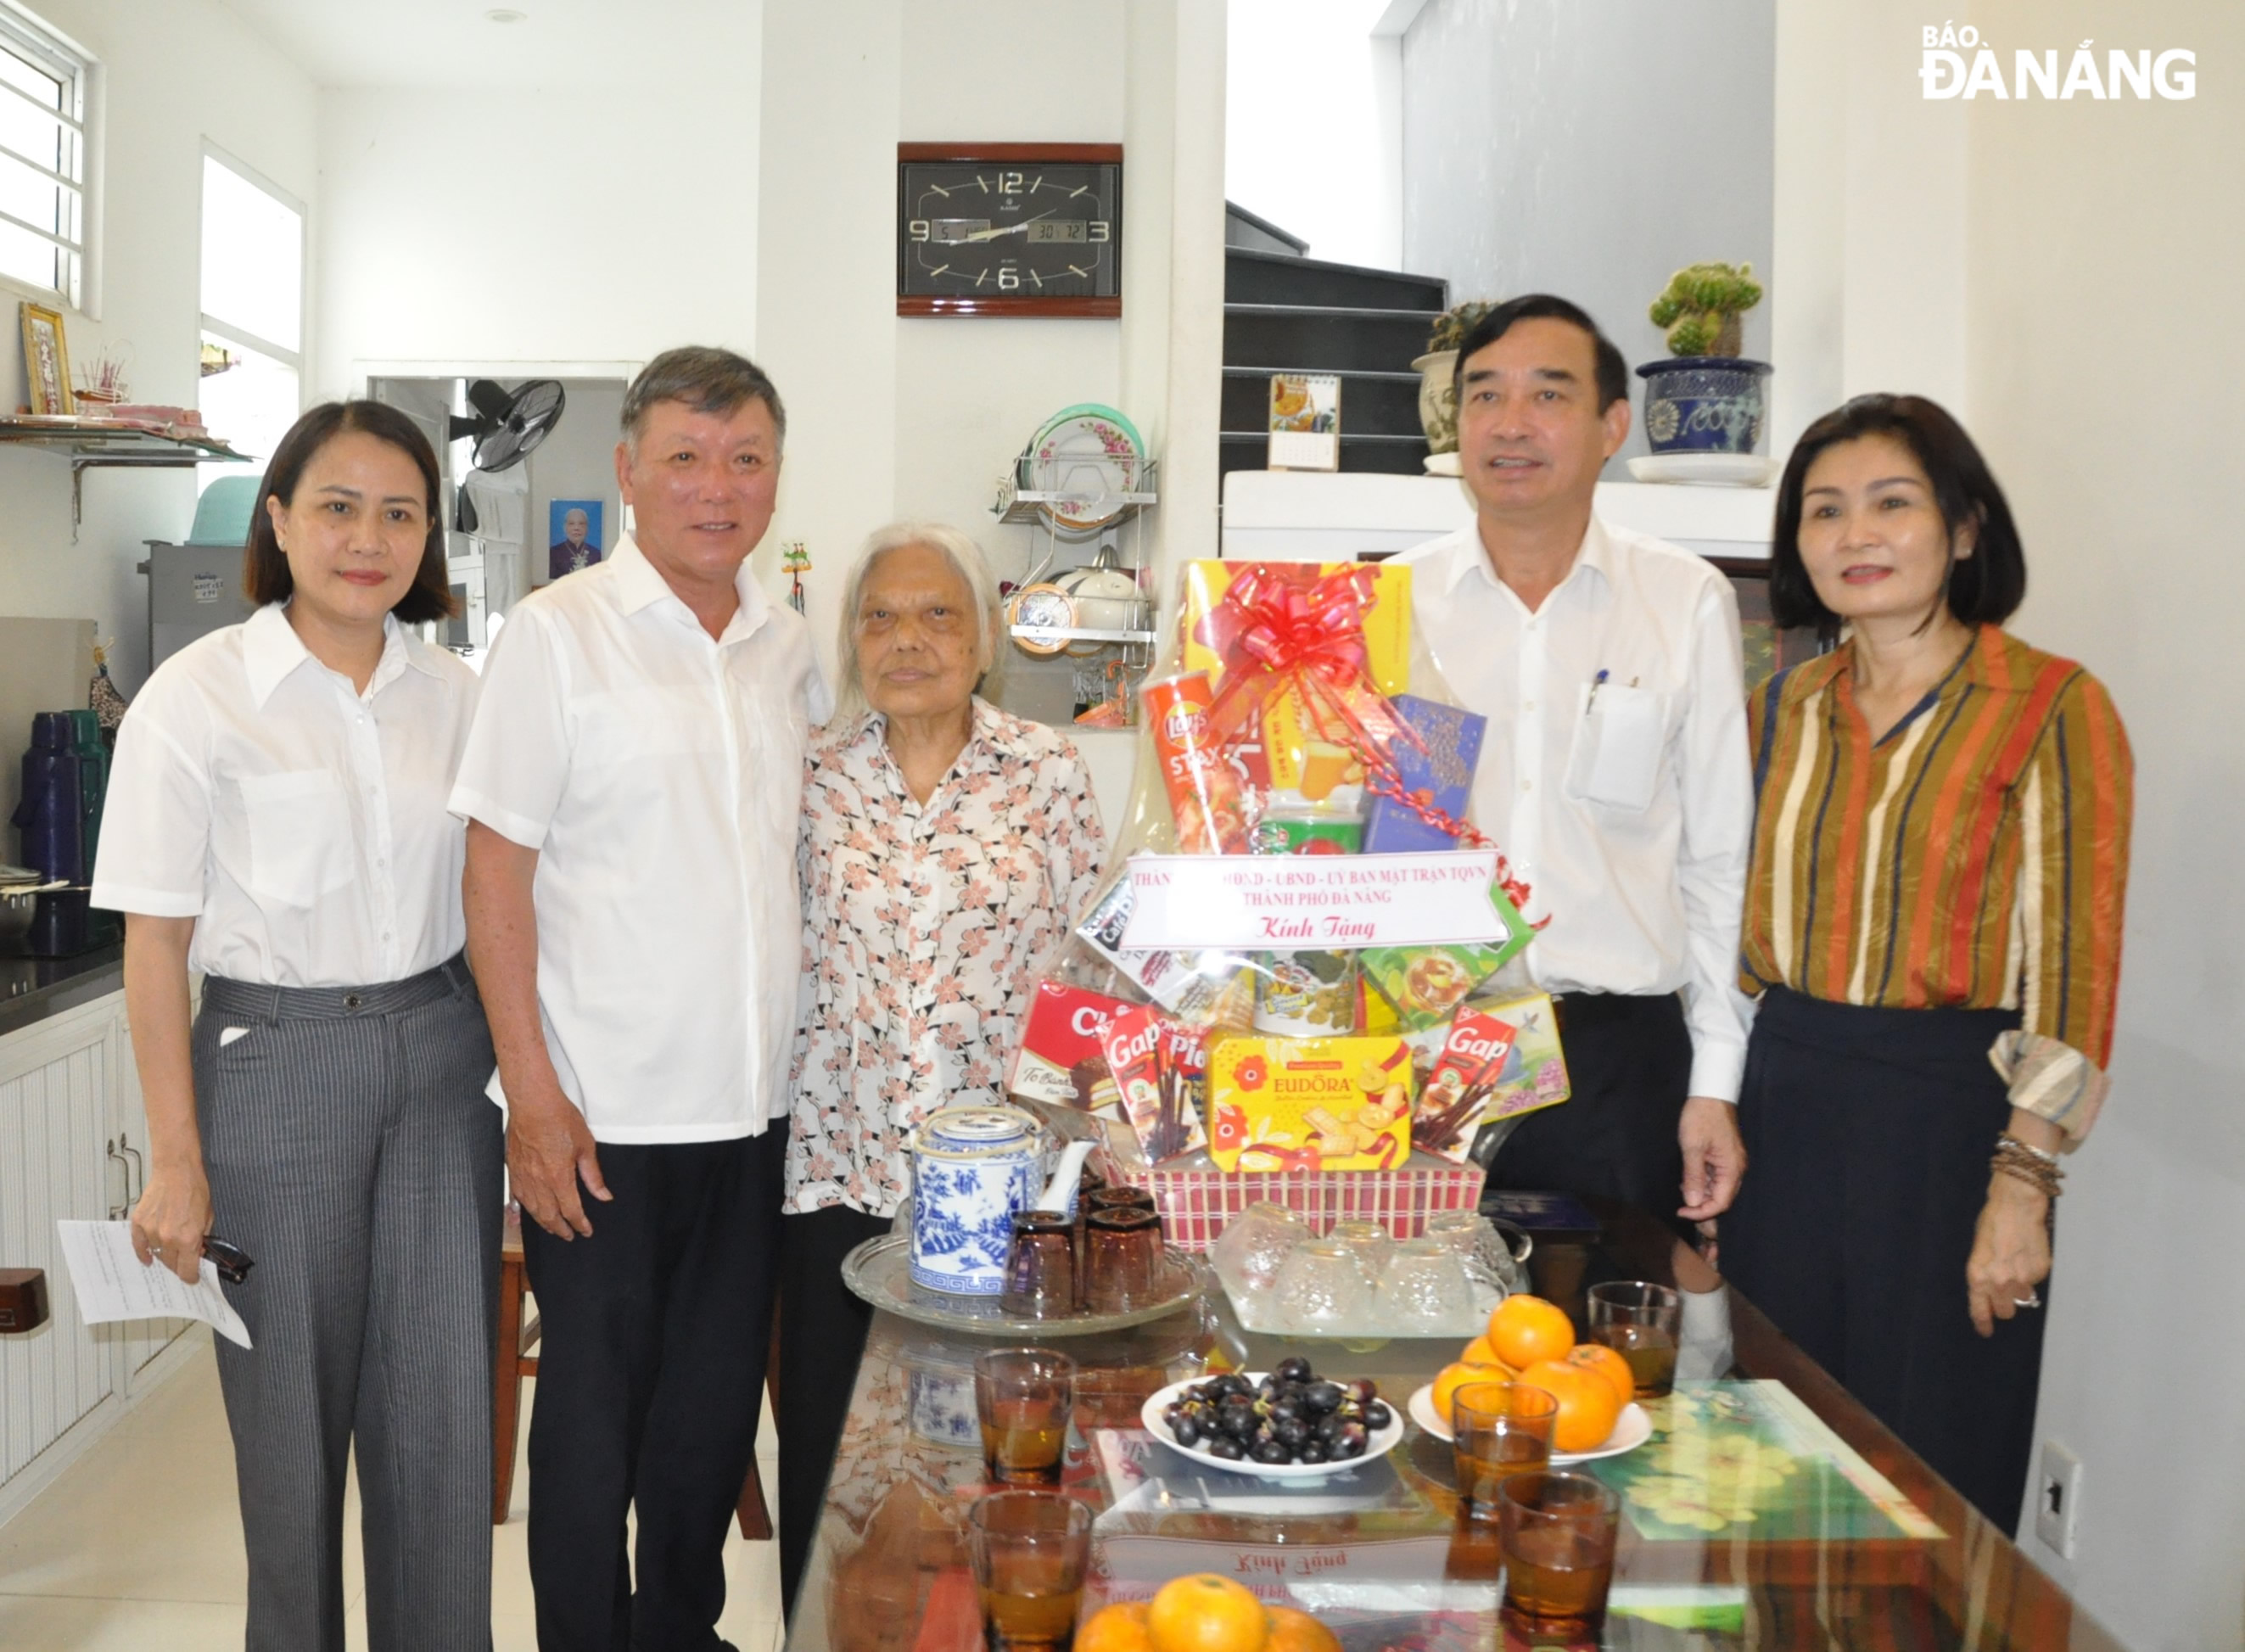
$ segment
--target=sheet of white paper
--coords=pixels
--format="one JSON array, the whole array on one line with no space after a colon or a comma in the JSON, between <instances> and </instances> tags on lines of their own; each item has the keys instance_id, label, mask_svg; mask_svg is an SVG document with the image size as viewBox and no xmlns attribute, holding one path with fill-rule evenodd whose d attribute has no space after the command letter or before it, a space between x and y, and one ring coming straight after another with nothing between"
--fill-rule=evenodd
<instances>
[{"instance_id":1,"label":"sheet of white paper","mask_svg":"<svg viewBox=\"0 0 2245 1652\"><path fill-rule=\"evenodd\" d=\"M245 1325L221 1290L214 1264L207 1257L201 1261L198 1283L189 1287L161 1263L141 1264L133 1251L127 1221L60 1220L56 1224L82 1322L89 1324L144 1318L188 1318L209 1323L220 1334L245 1349L252 1345Z\"/></svg>"}]
</instances>

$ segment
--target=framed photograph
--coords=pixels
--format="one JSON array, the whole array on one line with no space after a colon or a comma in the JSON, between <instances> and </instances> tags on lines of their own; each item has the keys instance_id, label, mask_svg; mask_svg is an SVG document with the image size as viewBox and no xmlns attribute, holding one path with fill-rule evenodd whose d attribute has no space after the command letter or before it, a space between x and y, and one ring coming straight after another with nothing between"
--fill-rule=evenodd
<instances>
[{"instance_id":1,"label":"framed photograph","mask_svg":"<svg viewBox=\"0 0 2245 1652\"><path fill-rule=\"evenodd\" d=\"M1779 671L1831 649L1838 641L1836 629L1812 626L1780 629L1773 622L1769 597L1770 563L1762 559L1713 558L1709 560L1729 579L1736 594L1741 623L1745 689L1749 696Z\"/></svg>"},{"instance_id":2,"label":"framed photograph","mask_svg":"<svg viewBox=\"0 0 2245 1652\"><path fill-rule=\"evenodd\" d=\"M34 415L68 415L75 411L63 316L58 311L26 302L19 306L30 410Z\"/></svg>"},{"instance_id":3,"label":"framed photograph","mask_svg":"<svg viewBox=\"0 0 2245 1652\"><path fill-rule=\"evenodd\" d=\"M549 504L549 579L557 579L599 562L603 555L603 499L553 499Z\"/></svg>"}]
</instances>

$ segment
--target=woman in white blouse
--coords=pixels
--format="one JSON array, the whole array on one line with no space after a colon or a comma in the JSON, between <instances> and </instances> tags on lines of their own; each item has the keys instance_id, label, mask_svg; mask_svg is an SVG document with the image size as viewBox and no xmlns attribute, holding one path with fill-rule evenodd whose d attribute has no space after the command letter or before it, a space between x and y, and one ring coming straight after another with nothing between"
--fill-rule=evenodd
<instances>
[{"instance_id":1,"label":"woman in white blouse","mask_svg":"<svg viewBox=\"0 0 2245 1652\"><path fill-rule=\"evenodd\" d=\"M871 1315L840 1281L840 1259L863 1239L886 1232L908 1184L907 1141L922 1118L942 1105L1003 1098L1005 1070L1044 958L1093 895L1106 846L1087 770L1071 744L1056 730L1007 714L974 693L992 663L1000 629L995 587L980 548L962 532L934 524L903 522L876 531L861 550L844 588L840 645L842 711L814 741L807 765L800 849L808 1006L793 1067L780 1313L780 1536L783 1592L791 1607L811 1540Z\"/></svg>"},{"instance_id":2,"label":"woman in white blouse","mask_svg":"<svg viewBox=\"0 0 2245 1652\"><path fill-rule=\"evenodd\" d=\"M135 1248L193 1281L212 1235L248 1254L254 1273L227 1288L253 1346L218 1345L249 1563L248 1648L340 1652L344 1636L341 1553L345 1467L355 1445L361 1487L369 1641L373 1649L489 1648L491 1383L503 1192L501 1118L483 1092L495 1064L481 1006L461 955L464 826L445 811L476 690L466 666L404 628L450 615L436 457L417 426L394 409L363 401L315 407L289 432L270 460L245 554L252 617L195 642L154 672L121 725L92 900L126 914L125 993L149 1123L152 1170L132 1220ZM190 972L204 975L200 1013L190 1020Z\"/></svg>"}]
</instances>

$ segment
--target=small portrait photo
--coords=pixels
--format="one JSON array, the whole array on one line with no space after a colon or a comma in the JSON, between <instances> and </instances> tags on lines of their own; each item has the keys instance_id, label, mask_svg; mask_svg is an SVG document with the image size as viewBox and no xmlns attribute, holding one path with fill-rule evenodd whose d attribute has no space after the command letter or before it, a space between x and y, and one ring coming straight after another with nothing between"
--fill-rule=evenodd
<instances>
[{"instance_id":1,"label":"small portrait photo","mask_svg":"<svg viewBox=\"0 0 2245 1652\"><path fill-rule=\"evenodd\" d=\"M550 538L549 579L558 579L600 561L602 554L604 500L556 499L550 502L549 534Z\"/></svg>"},{"instance_id":2,"label":"small portrait photo","mask_svg":"<svg viewBox=\"0 0 2245 1652\"><path fill-rule=\"evenodd\" d=\"M24 302L19 307L30 411L36 415L69 415L75 411L71 389L71 375L62 315L53 309Z\"/></svg>"}]
</instances>

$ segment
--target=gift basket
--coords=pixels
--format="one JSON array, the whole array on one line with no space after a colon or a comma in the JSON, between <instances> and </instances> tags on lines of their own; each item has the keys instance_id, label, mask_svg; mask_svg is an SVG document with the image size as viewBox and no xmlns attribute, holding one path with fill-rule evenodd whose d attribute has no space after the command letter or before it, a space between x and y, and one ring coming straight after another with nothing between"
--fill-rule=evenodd
<instances>
[{"instance_id":1,"label":"gift basket","mask_svg":"<svg viewBox=\"0 0 2245 1652\"><path fill-rule=\"evenodd\" d=\"M1171 1244L1204 1250L1251 1204L1275 1202L1320 1234L1343 1220L1376 1220L1398 1240L1418 1236L1436 1213L1475 1209L1485 1173L1468 1152L1482 1129L1567 1099L1567 1078L1552 1007L1517 960L1535 932L1521 914L1529 893L1468 816L1486 720L1454 702L1435 659L1414 638L1409 565L1194 561L1184 567L1176 628L1142 694L1137 779L1106 883L1045 971L1008 1074L1011 1092L1048 1113L1072 1113L1099 1139L1094 1163L1107 1179L1151 1193Z\"/></svg>"}]
</instances>

